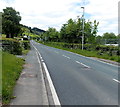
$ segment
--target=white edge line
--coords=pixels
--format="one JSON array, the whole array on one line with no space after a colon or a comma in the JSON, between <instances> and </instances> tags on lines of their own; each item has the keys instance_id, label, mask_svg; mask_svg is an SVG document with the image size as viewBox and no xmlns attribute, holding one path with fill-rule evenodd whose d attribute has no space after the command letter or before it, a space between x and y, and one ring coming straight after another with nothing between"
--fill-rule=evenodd
<instances>
[{"instance_id":1,"label":"white edge line","mask_svg":"<svg viewBox=\"0 0 120 107\"><path fill-rule=\"evenodd\" d=\"M55 105L61 105L58 97L54 86L51 78L46 65L43 61L43 64L46 74L50 87L52 94Z\"/></svg>"},{"instance_id":2,"label":"white edge line","mask_svg":"<svg viewBox=\"0 0 120 107\"><path fill-rule=\"evenodd\" d=\"M116 80L118 79L112 79L115 81L119 83L120 83L120 81Z\"/></svg>"},{"instance_id":3,"label":"white edge line","mask_svg":"<svg viewBox=\"0 0 120 107\"><path fill-rule=\"evenodd\" d=\"M48 100L46 87L45 84L43 85L44 93L46 94L46 98L44 95L44 101L45 99L44 103L47 104L45 103L50 104L48 103L49 101ZM42 71L41 64L38 54L37 50L36 53L38 61L40 67L40 71ZM44 83L45 83L43 73L41 73L42 81Z\"/></svg>"},{"instance_id":4,"label":"white edge line","mask_svg":"<svg viewBox=\"0 0 120 107\"><path fill-rule=\"evenodd\" d=\"M55 105L61 105L56 91L51 78L46 65L44 62L42 62L45 70L46 74L50 87L52 94ZM36 47L32 44L33 46L37 51L41 58L41 56L39 52Z\"/></svg>"}]
</instances>

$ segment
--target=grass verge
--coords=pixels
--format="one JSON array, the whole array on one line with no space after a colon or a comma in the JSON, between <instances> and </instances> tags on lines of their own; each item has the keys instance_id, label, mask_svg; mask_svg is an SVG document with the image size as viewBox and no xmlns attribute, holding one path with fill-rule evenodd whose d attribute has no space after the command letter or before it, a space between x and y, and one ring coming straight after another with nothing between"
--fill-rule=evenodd
<instances>
[{"instance_id":1,"label":"grass verge","mask_svg":"<svg viewBox=\"0 0 120 107\"><path fill-rule=\"evenodd\" d=\"M116 55L113 55L111 56L106 53L105 53L102 55L99 54L99 51L91 51L78 49L74 49L66 48L60 45L57 45L54 43L47 42L49 43L45 42L44 43L42 42L38 42L41 43L45 45L49 46L60 49L72 52L82 55L89 57L95 57L105 59L111 60L116 62L120 62L120 57Z\"/></svg>"},{"instance_id":2,"label":"grass verge","mask_svg":"<svg viewBox=\"0 0 120 107\"><path fill-rule=\"evenodd\" d=\"M4 52L2 52L2 103L5 104L9 104L10 100L13 96L12 97L13 91L13 89L16 83L17 78L18 79L23 68L22 65L24 64L24 60L20 58L18 58L14 55Z\"/></svg>"}]
</instances>

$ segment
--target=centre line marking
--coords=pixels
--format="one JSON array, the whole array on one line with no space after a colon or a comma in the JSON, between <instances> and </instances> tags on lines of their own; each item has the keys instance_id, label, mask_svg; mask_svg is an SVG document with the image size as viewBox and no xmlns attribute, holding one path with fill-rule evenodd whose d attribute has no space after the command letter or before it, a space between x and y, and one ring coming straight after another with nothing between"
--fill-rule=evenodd
<instances>
[{"instance_id":1,"label":"centre line marking","mask_svg":"<svg viewBox=\"0 0 120 107\"><path fill-rule=\"evenodd\" d=\"M82 63L80 64L86 67L89 68L90 68L90 67Z\"/></svg>"},{"instance_id":2,"label":"centre line marking","mask_svg":"<svg viewBox=\"0 0 120 107\"><path fill-rule=\"evenodd\" d=\"M120 83L120 81L116 80L118 79L112 79L115 81L119 83Z\"/></svg>"},{"instance_id":3,"label":"centre line marking","mask_svg":"<svg viewBox=\"0 0 120 107\"><path fill-rule=\"evenodd\" d=\"M60 52L55 51L55 53L59 54L58 53Z\"/></svg>"},{"instance_id":4,"label":"centre line marking","mask_svg":"<svg viewBox=\"0 0 120 107\"><path fill-rule=\"evenodd\" d=\"M61 56L63 56L69 59L70 59L70 57L63 55Z\"/></svg>"},{"instance_id":5,"label":"centre line marking","mask_svg":"<svg viewBox=\"0 0 120 107\"><path fill-rule=\"evenodd\" d=\"M75 62L79 64L80 64L87 68L91 68L90 67L78 61Z\"/></svg>"},{"instance_id":6,"label":"centre line marking","mask_svg":"<svg viewBox=\"0 0 120 107\"><path fill-rule=\"evenodd\" d=\"M80 64L79 60L78 62L77 60L76 63Z\"/></svg>"}]
</instances>

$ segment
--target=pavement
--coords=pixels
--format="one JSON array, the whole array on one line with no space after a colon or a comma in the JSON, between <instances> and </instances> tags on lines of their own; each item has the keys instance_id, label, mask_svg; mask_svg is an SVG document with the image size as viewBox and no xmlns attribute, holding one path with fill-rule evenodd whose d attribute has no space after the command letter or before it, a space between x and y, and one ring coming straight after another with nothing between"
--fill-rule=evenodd
<instances>
[{"instance_id":1,"label":"pavement","mask_svg":"<svg viewBox=\"0 0 120 107\"><path fill-rule=\"evenodd\" d=\"M43 75L42 69L40 63L39 63L37 54L35 49L31 46L31 50L29 52L25 57L26 64L25 62L24 68L21 74L19 79L16 84L13 95L14 96L17 98L12 99L10 105L49 105L48 97L46 89L45 82Z\"/></svg>"}]
</instances>

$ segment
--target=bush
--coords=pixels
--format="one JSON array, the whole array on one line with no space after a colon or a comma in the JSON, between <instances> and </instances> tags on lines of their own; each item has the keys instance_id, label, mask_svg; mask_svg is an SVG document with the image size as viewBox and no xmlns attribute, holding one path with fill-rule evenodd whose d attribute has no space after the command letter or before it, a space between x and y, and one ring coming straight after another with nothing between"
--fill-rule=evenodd
<instances>
[{"instance_id":1,"label":"bush","mask_svg":"<svg viewBox=\"0 0 120 107\"><path fill-rule=\"evenodd\" d=\"M28 41L21 41L22 46L24 50L29 50L30 48L30 42Z\"/></svg>"},{"instance_id":2,"label":"bush","mask_svg":"<svg viewBox=\"0 0 120 107\"><path fill-rule=\"evenodd\" d=\"M11 54L17 55L21 55L22 54L22 50L29 50L30 48L30 42L28 41L22 41L20 42L17 40L9 38L3 38L1 39L2 45L2 50Z\"/></svg>"},{"instance_id":3,"label":"bush","mask_svg":"<svg viewBox=\"0 0 120 107\"><path fill-rule=\"evenodd\" d=\"M2 41L2 50L15 55L21 55L22 53L22 48L19 41L12 39L8 38L4 38L0 41Z\"/></svg>"},{"instance_id":4,"label":"bush","mask_svg":"<svg viewBox=\"0 0 120 107\"><path fill-rule=\"evenodd\" d=\"M84 50L91 51L98 51L98 55L105 55L106 54L110 56L116 55L120 55L120 49L118 47L114 46L110 46L100 45L88 44L84 44ZM54 42L48 42L44 44L54 45L52 46L57 46L65 48L74 49L81 49L82 45L80 44L68 43Z\"/></svg>"}]
</instances>

